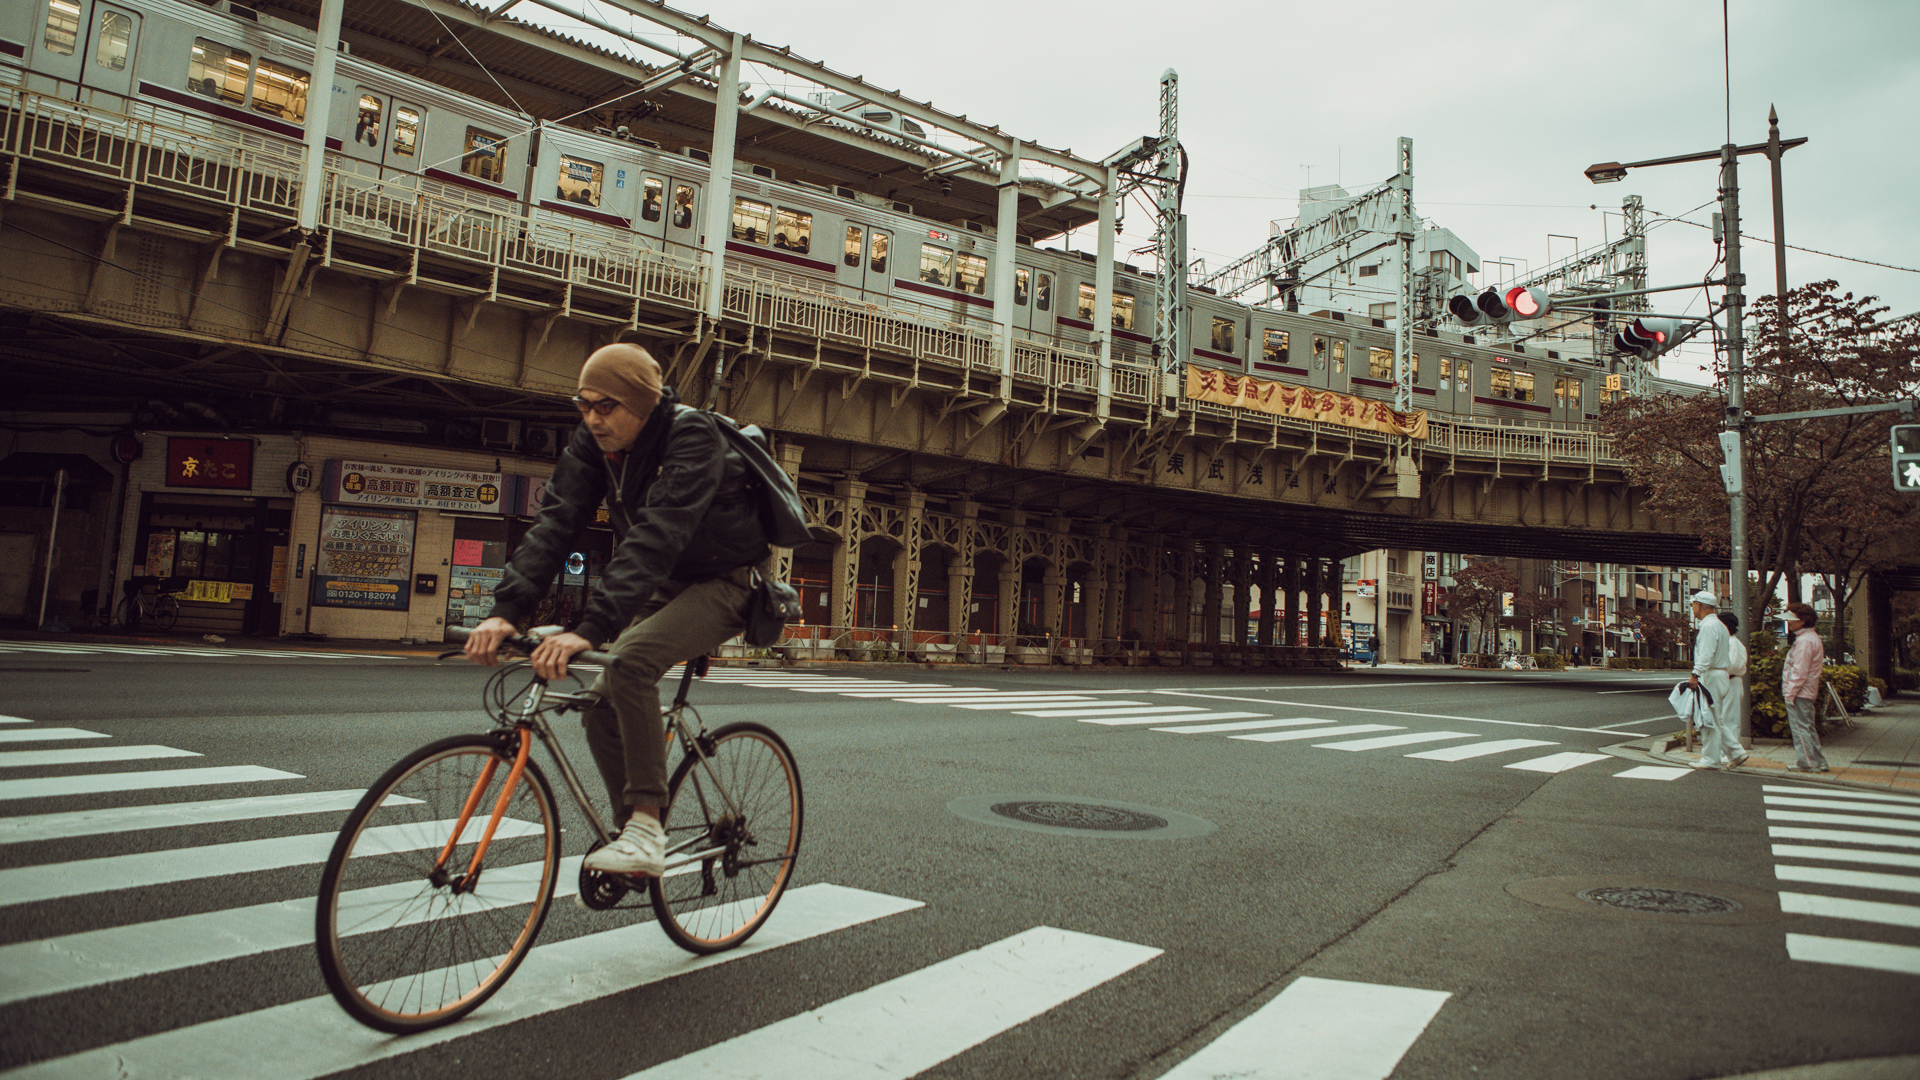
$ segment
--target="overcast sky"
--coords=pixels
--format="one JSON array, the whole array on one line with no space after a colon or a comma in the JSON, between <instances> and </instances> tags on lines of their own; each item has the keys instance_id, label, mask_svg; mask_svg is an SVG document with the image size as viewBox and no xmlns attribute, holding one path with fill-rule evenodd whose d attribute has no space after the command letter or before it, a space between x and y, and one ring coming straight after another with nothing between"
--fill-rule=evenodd
<instances>
[{"instance_id":1,"label":"overcast sky","mask_svg":"<svg viewBox=\"0 0 1920 1080\"><path fill-rule=\"evenodd\" d=\"M1295 217L1301 187L1338 182L1357 195L1391 176L1397 137L1413 138L1416 206L1429 224L1450 228L1483 257L1482 284L1524 273L1618 234L1622 196L1641 195L1651 224L1664 215L1707 225L1715 205L1717 165L1709 162L1633 171L1623 183L1589 184L1585 166L1711 150L1729 140L1720 2L1712 0L1624 0L1471 5L1423 0L1298 4L1251 0L1084 4L1015 0L902 3L897 0L676 0L673 6L855 76L1040 144L1099 159L1158 127L1158 77L1169 66L1180 73L1180 138L1192 160L1186 196L1191 255L1216 267L1263 244L1270 221ZM1779 108L1783 136L1811 139L1784 157L1784 198L1788 244L1908 269L1893 269L1789 250L1788 285L1834 277L1845 291L1880 296L1896 316L1920 310L1920 138L1920 0L1730 0L1732 142L1764 142L1769 104ZM1771 196L1765 156L1740 159L1749 302L1774 292ZM1651 285L1699 281L1716 258L1709 230L1671 221L1649 230ZM1702 356L1670 358L1661 374L1700 381ZM1148 243L1149 221L1131 213L1121 250ZM1659 301L1658 310L1705 310L1698 290ZM596 0L567 0L610 15Z\"/></svg>"}]
</instances>

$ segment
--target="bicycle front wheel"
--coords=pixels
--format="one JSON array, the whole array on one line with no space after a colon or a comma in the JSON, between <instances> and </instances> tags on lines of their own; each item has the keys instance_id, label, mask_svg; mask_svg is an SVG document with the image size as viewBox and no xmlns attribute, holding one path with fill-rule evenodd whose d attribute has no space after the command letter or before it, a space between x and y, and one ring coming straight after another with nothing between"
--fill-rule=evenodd
<instances>
[{"instance_id":1,"label":"bicycle front wheel","mask_svg":"<svg viewBox=\"0 0 1920 1080\"><path fill-rule=\"evenodd\" d=\"M698 955L722 951L743 943L768 919L791 878L803 826L803 797L797 768L790 750L772 730L753 722L725 724L702 741L706 758L690 754L681 761L670 782L669 805L663 815L667 835L666 874L650 883L651 901L663 931L679 946Z\"/></svg>"},{"instance_id":2,"label":"bicycle front wheel","mask_svg":"<svg viewBox=\"0 0 1920 1080\"><path fill-rule=\"evenodd\" d=\"M117 626L128 629L136 629L139 621L139 609L136 597L130 595L123 598L117 606L114 622Z\"/></svg>"},{"instance_id":3,"label":"bicycle front wheel","mask_svg":"<svg viewBox=\"0 0 1920 1080\"><path fill-rule=\"evenodd\" d=\"M498 990L529 951L551 904L560 860L560 817L548 781L530 759L511 793L500 823L479 865L473 856L511 772L518 743L514 731L448 738L417 750L389 769L350 813L323 871L316 920L318 961L332 995L352 1017L378 1030L401 1034L446 1024L470 1012ZM472 814L456 838L453 831L466 809Z\"/></svg>"},{"instance_id":4,"label":"bicycle front wheel","mask_svg":"<svg viewBox=\"0 0 1920 1080\"><path fill-rule=\"evenodd\" d=\"M162 630L171 630L179 618L180 606L178 600L170 595L162 595L156 602L153 612L153 616L156 623Z\"/></svg>"}]
</instances>

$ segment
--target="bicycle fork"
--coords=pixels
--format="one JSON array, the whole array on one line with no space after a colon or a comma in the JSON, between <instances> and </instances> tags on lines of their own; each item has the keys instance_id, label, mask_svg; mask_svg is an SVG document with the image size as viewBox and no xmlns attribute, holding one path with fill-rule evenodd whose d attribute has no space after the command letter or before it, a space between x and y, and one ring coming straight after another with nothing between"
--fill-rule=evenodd
<instances>
[{"instance_id":1,"label":"bicycle fork","mask_svg":"<svg viewBox=\"0 0 1920 1080\"><path fill-rule=\"evenodd\" d=\"M532 741L525 730L520 730L515 757L464 875L454 879L447 876L447 865L460 842L497 770L500 758L490 756L470 792L448 840L430 872L429 878L436 886L451 886L455 893L471 892L477 885L481 865L513 795L524 773Z\"/></svg>"}]
</instances>

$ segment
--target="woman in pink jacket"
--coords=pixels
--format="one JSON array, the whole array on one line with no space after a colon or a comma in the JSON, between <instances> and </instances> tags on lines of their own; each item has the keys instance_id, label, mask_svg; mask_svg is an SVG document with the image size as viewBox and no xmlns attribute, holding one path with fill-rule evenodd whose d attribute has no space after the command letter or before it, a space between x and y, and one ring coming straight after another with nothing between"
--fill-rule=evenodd
<instances>
[{"instance_id":1,"label":"woman in pink jacket","mask_svg":"<svg viewBox=\"0 0 1920 1080\"><path fill-rule=\"evenodd\" d=\"M1793 639L1782 668L1782 692L1797 760L1789 771L1803 773L1828 772L1829 768L1822 752L1815 722L1815 712L1825 654L1824 647L1816 630L1817 616L1811 607L1803 603L1788 604L1786 626Z\"/></svg>"}]
</instances>

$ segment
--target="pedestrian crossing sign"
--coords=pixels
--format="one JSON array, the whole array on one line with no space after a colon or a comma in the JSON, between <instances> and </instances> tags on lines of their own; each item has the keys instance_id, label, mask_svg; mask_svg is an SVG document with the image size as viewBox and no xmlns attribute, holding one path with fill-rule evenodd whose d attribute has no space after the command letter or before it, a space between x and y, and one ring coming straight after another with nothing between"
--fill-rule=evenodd
<instances>
[{"instance_id":1,"label":"pedestrian crossing sign","mask_svg":"<svg viewBox=\"0 0 1920 1080\"><path fill-rule=\"evenodd\" d=\"M1920 493L1920 424L1894 425L1891 434L1891 454L1894 477L1894 488L1898 491Z\"/></svg>"}]
</instances>

